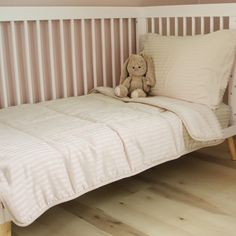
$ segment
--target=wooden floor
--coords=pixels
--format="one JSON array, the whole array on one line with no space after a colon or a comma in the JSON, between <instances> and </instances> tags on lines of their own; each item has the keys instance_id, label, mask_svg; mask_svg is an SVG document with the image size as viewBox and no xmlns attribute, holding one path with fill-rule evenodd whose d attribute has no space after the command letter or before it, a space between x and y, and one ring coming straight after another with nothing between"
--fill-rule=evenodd
<instances>
[{"instance_id":1,"label":"wooden floor","mask_svg":"<svg viewBox=\"0 0 236 236\"><path fill-rule=\"evenodd\" d=\"M87 194L75 200L53 208L46 213L30 226L26 228L20 228L13 225L13 235L20 236L97 236L105 235L126 236L144 236L148 235L159 236L236 236L236 162L231 161L225 145L205 150L200 153L193 153L178 160L163 164L134 177L117 182Z\"/></svg>"}]
</instances>

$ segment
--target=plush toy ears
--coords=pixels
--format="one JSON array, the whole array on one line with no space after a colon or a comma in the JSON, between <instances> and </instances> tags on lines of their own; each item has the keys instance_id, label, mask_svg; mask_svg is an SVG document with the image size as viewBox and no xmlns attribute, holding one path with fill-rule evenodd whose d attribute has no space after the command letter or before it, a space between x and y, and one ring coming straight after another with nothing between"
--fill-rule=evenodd
<instances>
[{"instance_id":1,"label":"plush toy ears","mask_svg":"<svg viewBox=\"0 0 236 236\"><path fill-rule=\"evenodd\" d=\"M147 67L146 77L149 78L149 83L151 84L149 84L152 88L155 84L156 82L155 76L154 63L152 57L149 56L144 54L145 53L140 53L140 54L144 59L146 61Z\"/></svg>"},{"instance_id":2,"label":"plush toy ears","mask_svg":"<svg viewBox=\"0 0 236 236\"><path fill-rule=\"evenodd\" d=\"M120 78L120 84L124 82L123 81L127 78L129 74L127 69L128 65L129 62L132 55L124 62L123 67Z\"/></svg>"}]
</instances>

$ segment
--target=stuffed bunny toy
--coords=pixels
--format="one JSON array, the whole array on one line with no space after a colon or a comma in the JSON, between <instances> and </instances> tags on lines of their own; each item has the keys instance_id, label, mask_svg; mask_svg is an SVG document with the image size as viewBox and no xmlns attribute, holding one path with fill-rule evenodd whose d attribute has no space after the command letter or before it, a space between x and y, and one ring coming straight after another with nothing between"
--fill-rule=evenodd
<instances>
[{"instance_id":1,"label":"stuffed bunny toy","mask_svg":"<svg viewBox=\"0 0 236 236\"><path fill-rule=\"evenodd\" d=\"M155 84L156 83L154 69L154 64L152 58L146 55L142 54L136 55L138 54L133 54L125 61L124 65L120 80L120 85L115 88L115 95L122 98L128 96L132 98L145 97L147 96L151 89Z\"/></svg>"}]
</instances>

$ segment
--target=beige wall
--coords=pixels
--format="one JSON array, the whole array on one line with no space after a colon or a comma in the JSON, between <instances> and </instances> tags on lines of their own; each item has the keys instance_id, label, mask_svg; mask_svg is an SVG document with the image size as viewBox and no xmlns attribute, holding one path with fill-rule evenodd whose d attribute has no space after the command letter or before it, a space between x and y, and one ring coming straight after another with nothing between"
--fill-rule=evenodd
<instances>
[{"instance_id":1,"label":"beige wall","mask_svg":"<svg viewBox=\"0 0 236 236\"><path fill-rule=\"evenodd\" d=\"M0 6L24 6L28 5L35 6L41 6L64 5L73 6L77 5L84 6L92 6L90 5L97 6L134 6L155 5L167 5L188 4L210 3L225 3L236 2L236 0L0 0Z\"/></svg>"}]
</instances>

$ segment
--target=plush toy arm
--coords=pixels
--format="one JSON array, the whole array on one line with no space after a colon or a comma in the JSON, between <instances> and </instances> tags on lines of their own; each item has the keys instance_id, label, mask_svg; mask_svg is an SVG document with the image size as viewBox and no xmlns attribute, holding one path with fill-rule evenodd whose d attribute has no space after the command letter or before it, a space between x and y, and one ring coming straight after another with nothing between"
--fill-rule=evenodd
<instances>
[{"instance_id":1,"label":"plush toy arm","mask_svg":"<svg viewBox=\"0 0 236 236\"><path fill-rule=\"evenodd\" d=\"M151 88L151 86L149 84L148 78L147 77L143 77L143 90L147 93L149 93Z\"/></svg>"},{"instance_id":2,"label":"plush toy arm","mask_svg":"<svg viewBox=\"0 0 236 236\"><path fill-rule=\"evenodd\" d=\"M149 85L151 87L155 86L156 82L155 77L150 76L146 76L145 78L147 85Z\"/></svg>"},{"instance_id":3,"label":"plush toy arm","mask_svg":"<svg viewBox=\"0 0 236 236\"><path fill-rule=\"evenodd\" d=\"M125 86L128 90L129 89L131 84L131 77L128 77L122 81L121 85Z\"/></svg>"}]
</instances>

